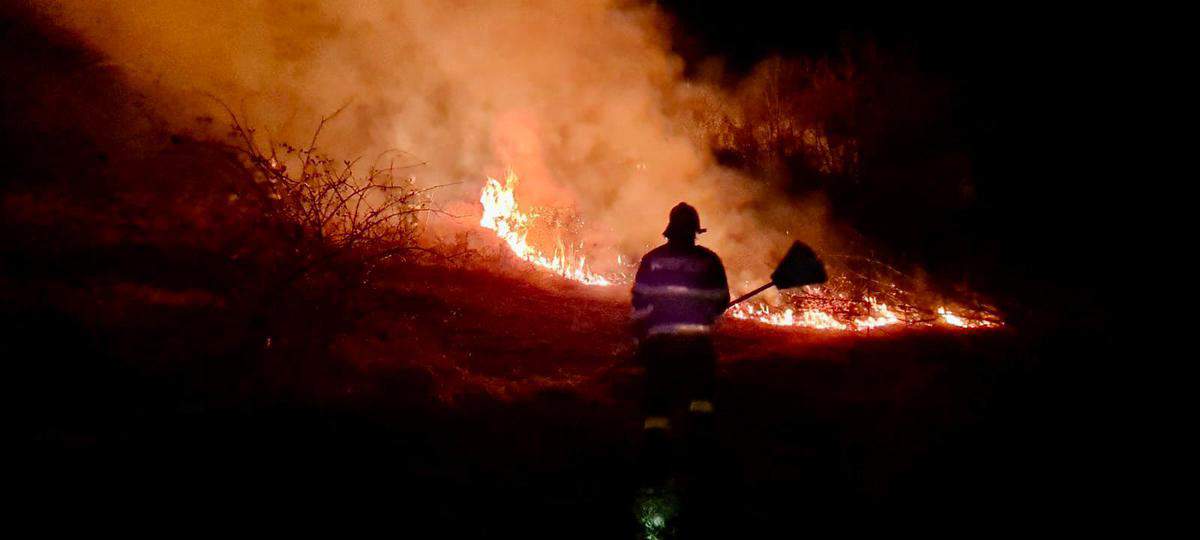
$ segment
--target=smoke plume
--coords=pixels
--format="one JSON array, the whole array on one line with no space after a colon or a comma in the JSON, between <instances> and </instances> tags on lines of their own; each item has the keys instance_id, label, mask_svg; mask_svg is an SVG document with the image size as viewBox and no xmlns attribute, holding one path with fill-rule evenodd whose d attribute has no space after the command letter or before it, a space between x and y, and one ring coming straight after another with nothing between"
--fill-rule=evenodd
<instances>
[{"instance_id":1,"label":"smoke plume","mask_svg":"<svg viewBox=\"0 0 1200 540\"><path fill-rule=\"evenodd\" d=\"M694 126L711 111L728 105L728 98L717 87L683 78L683 61L671 53L667 37L668 19L653 7L602 0L466 1L162 0L144 3L107 0L61 0L44 4L42 10L94 47L165 115L187 128L201 114L221 119L224 113L209 96L216 96L274 140L307 141L320 117L346 107L323 133L320 147L338 156L384 156L398 165L424 163L409 170L424 185L455 184L437 191L440 200L458 213L472 209L486 175L499 178L509 166L521 176L521 204L575 207L586 222L587 249L599 271L620 253L631 259L658 243L668 210L681 200L696 205L709 232L700 239L726 258L734 291L763 278L792 238L801 238L821 249L825 240L823 204L783 203L759 182L717 165ZM478 218L462 217L462 226L473 226Z\"/></svg>"}]
</instances>

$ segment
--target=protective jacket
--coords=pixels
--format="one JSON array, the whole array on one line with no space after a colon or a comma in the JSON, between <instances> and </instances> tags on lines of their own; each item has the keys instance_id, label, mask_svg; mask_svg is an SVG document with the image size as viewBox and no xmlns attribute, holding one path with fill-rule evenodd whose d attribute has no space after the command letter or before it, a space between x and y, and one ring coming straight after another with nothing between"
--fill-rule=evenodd
<instances>
[{"instance_id":1,"label":"protective jacket","mask_svg":"<svg viewBox=\"0 0 1200 540\"><path fill-rule=\"evenodd\" d=\"M726 310L730 297L725 271L719 256L702 246L668 243L647 253L642 259L637 273L633 290L633 319L640 336L706 334L710 332L714 322Z\"/></svg>"}]
</instances>

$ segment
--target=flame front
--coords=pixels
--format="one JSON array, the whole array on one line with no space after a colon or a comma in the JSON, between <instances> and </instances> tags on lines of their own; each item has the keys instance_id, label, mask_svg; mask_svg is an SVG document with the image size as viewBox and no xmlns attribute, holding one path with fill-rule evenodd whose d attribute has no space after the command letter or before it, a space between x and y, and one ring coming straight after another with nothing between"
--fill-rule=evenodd
<instances>
[{"instance_id":1,"label":"flame front","mask_svg":"<svg viewBox=\"0 0 1200 540\"><path fill-rule=\"evenodd\" d=\"M484 210L479 224L484 228L494 231L497 236L504 241L517 257L544 269L549 270L565 278L588 285L606 286L613 284L610 280L601 275L590 272L587 267L585 255L571 256L560 245L550 257L530 245L527 241L529 230L536 214L521 211L514 194L520 178L510 169L506 174L504 184L488 176L480 198Z\"/></svg>"},{"instance_id":2,"label":"flame front","mask_svg":"<svg viewBox=\"0 0 1200 540\"><path fill-rule=\"evenodd\" d=\"M827 313L817 309L797 310L790 307L775 308L765 303L753 303L747 302L733 307L727 312L730 316L738 319L749 320L776 326L794 326L825 330L849 330L851 326L839 321Z\"/></svg>"},{"instance_id":3,"label":"flame front","mask_svg":"<svg viewBox=\"0 0 1200 540\"><path fill-rule=\"evenodd\" d=\"M864 331L899 325L907 327L942 325L966 329L996 328L1004 324L993 315L982 310L969 316L955 313L945 306L939 306L933 311L904 303L888 303L871 294L856 296L836 293L826 286L804 287L803 306L775 306L761 300L739 304L727 312L731 317L776 326L799 327L821 330ZM569 254L559 240L553 254L548 256L530 244L527 237L538 216L537 212L521 211L515 192L520 178L509 169L503 183L488 176L479 199L484 209L479 225L494 232L518 258L568 279L588 285L607 286L625 281L623 274L609 278L589 271L585 256ZM622 258L618 255L618 267L623 264Z\"/></svg>"},{"instance_id":4,"label":"flame front","mask_svg":"<svg viewBox=\"0 0 1200 540\"><path fill-rule=\"evenodd\" d=\"M868 307L868 314L846 321L840 320L824 310L813 308L798 310L790 307L776 308L765 303L743 304L730 309L729 314L735 318L755 321L778 326L798 326L826 330L854 330L858 331L874 329L909 322L900 318L888 304L877 301L874 297L866 296L862 300Z\"/></svg>"},{"instance_id":5,"label":"flame front","mask_svg":"<svg viewBox=\"0 0 1200 540\"><path fill-rule=\"evenodd\" d=\"M820 287L812 287L815 295L822 299L825 304L839 304L841 309L800 308L781 306L773 306L764 302L739 304L728 311L730 317L777 326L792 326L823 330L865 331L897 325L908 327L933 326L938 323L965 329L997 328L1004 325L1001 321L990 314L979 313L969 318L957 315L943 305L936 308L936 319L921 315L929 313L915 306L904 306L903 313L912 315L901 315L894 307L871 296L864 296L859 300L836 298ZM840 312L862 307L866 306L867 314L847 319L834 316L832 312Z\"/></svg>"}]
</instances>

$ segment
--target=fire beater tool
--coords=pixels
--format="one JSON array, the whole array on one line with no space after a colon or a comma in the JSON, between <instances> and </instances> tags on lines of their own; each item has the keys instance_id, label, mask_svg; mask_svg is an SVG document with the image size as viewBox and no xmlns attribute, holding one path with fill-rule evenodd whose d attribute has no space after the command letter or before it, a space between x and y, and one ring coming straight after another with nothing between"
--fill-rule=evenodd
<instances>
[{"instance_id":1,"label":"fire beater tool","mask_svg":"<svg viewBox=\"0 0 1200 540\"><path fill-rule=\"evenodd\" d=\"M773 286L779 289L788 289L805 285L822 283L826 281L827 277L823 263L817 257L813 250L803 242L795 241L775 269L771 275L771 281L731 301L726 309L751 298Z\"/></svg>"}]
</instances>

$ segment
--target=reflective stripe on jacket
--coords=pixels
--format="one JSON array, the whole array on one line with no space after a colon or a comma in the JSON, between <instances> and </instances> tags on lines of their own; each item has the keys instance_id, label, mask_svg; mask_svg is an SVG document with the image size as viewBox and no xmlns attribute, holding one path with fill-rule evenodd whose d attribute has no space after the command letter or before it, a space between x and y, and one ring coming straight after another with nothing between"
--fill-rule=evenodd
<instances>
[{"instance_id":1,"label":"reflective stripe on jacket","mask_svg":"<svg viewBox=\"0 0 1200 540\"><path fill-rule=\"evenodd\" d=\"M651 251L642 258L633 287L633 317L643 336L667 334L686 334L707 333L715 320L724 312L730 298L724 267L719 256L702 246L666 244Z\"/></svg>"}]
</instances>

